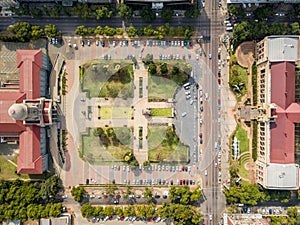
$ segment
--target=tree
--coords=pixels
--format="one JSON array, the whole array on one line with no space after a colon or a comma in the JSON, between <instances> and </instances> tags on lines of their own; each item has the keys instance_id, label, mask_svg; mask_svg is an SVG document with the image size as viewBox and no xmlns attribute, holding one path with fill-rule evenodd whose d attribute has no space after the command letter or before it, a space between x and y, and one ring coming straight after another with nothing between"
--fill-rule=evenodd
<instances>
[{"instance_id":1,"label":"tree","mask_svg":"<svg viewBox=\"0 0 300 225\"><path fill-rule=\"evenodd\" d=\"M119 3L117 7L119 16L124 19L130 19L132 16L133 15L133 11L132 11L131 7L130 7L123 3Z\"/></svg>"},{"instance_id":2,"label":"tree","mask_svg":"<svg viewBox=\"0 0 300 225\"><path fill-rule=\"evenodd\" d=\"M137 32L137 30L134 26L130 26L126 28L127 35L130 37L132 37L136 36Z\"/></svg>"},{"instance_id":3,"label":"tree","mask_svg":"<svg viewBox=\"0 0 300 225\"><path fill-rule=\"evenodd\" d=\"M228 14L231 16L237 16L238 14L238 10L236 4L229 4L228 9Z\"/></svg>"},{"instance_id":4,"label":"tree","mask_svg":"<svg viewBox=\"0 0 300 225\"><path fill-rule=\"evenodd\" d=\"M288 207L287 211L287 215L290 217L296 218L298 215L298 208L296 207Z\"/></svg>"},{"instance_id":5,"label":"tree","mask_svg":"<svg viewBox=\"0 0 300 225\"><path fill-rule=\"evenodd\" d=\"M265 6L259 7L256 9L255 9L253 13L257 19L260 19L267 18L271 17L273 9L270 6L266 5ZM238 11L237 13L239 13Z\"/></svg>"},{"instance_id":6,"label":"tree","mask_svg":"<svg viewBox=\"0 0 300 225\"><path fill-rule=\"evenodd\" d=\"M169 21L171 20L174 13L172 9L170 8L164 7L161 12L161 16L165 21Z\"/></svg>"},{"instance_id":7,"label":"tree","mask_svg":"<svg viewBox=\"0 0 300 225\"><path fill-rule=\"evenodd\" d=\"M140 15L144 20L149 22L154 20L156 18L156 14L149 5L145 6L140 10Z\"/></svg>"},{"instance_id":8,"label":"tree","mask_svg":"<svg viewBox=\"0 0 300 225\"><path fill-rule=\"evenodd\" d=\"M75 201L80 202L84 201L83 200L84 195L86 192L84 188L82 187L73 187L71 191L72 196L73 196Z\"/></svg>"},{"instance_id":9,"label":"tree","mask_svg":"<svg viewBox=\"0 0 300 225\"><path fill-rule=\"evenodd\" d=\"M173 66L172 71L172 75L176 76L177 75L179 74L179 67L177 66Z\"/></svg>"},{"instance_id":10,"label":"tree","mask_svg":"<svg viewBox=\"0 0 300 225\"><path fill-rule=\"evenodd\" d=\"M80 25L79 27L78 25L75 31L75 34L82 36L86 35L88 33L87 29L84 25Z\"/></svg>"},{"instance_id":11,"label":"tree","mask_svg":"<svg viewBox=\"0 0 300 225\"><path fill-rule=\"evenodd\" d=\"M29 206L28 204L27 210L27 214L28 218L32 219L30 220L35 220L40 218L40 211L41 213L39 206L39 205L34 204L30 204Z\"/></svg>"},{"instance_id":12,"label":"tree","mask_svg":"<svg viewBox=\"0 0 300 225\"><path fill-rule=\"evenodd\" d=\"M12 32L19 41L24 42L29 41L31 37L31 25L27 22L18 22L13 25L11 25L6 29L11 32Z\"/></svg>"},{"instance_id":13,"label":"tree","mask_svg":"<svg viewBox=\"0 0 300 225\"><path fill-rule=\"evenodd\" d=\"M32 17L37 18L39 18L44 15L43 14L42 10L36 7L34 7L34 8L30 10L30 13Z\"/></svg>"},{"instance_id":14,"label":"tree","mask_svg":"<svg viewBox=\"0 0 300 225\"><path fill-rule=\"evenodd\" d=\"M95 34L102 35L104 34L104 31L102 27L101 26L97 26L95 30L94 31Z\"/></svg>"},{"instance_id":15,"label":"tree","mask_svg":"<svg viewBox=\"0 0 300 225\"><path fill-rule=\"evenodd\" d=\"M125 206L123 209L123 214L125 217L134 216L135 214L135 212L134 207L130 206Z\"/></svg>"},{"instance_id":16,"label":"tree","mask_svg":"<svg viewBox=\"0 0 300 225\"><path fill-rule=\"evenodd\" d=\"M114 214L114 210L112 206L106 206L104 209L104 213L103 211L104 215L111 216Z\"/></svg>"},{"instance_id":17,"label":"tree","mask_svg":"<svg viewBox=\"0 0 300 225\"><path fill-rule=\"evenodd\" d=\"M292 34L297 35L299 35L300 34L299 23L297 22L292 23L290 25L292 30Z\"/></svg>"},{"instance_id":18,"label":"tree","mask_svg":"<svg viewBox=\"0 0 300 225\"><path fill-rule=\"evenodd\" d=\"M32 29L31 32L31 36L33 40L36 40L40 38L44 31L43 30L40 26L32 26L31 29Z\"/></svg>"},{"instance_id":19,"label":"tree","mask_svg":"<svg viewBox=\"0 0 300 225\"><path fill-rule=\"evenodd\" d=\"M81 208L81 213L84 218L87 218L93 216L95 211L94 208L95 207L92 207L90 203L85 203Z\"/></svg>"},{"instance_id":20,"label":"tree","mask_svg":"<svg viewBox=\"0 0 300 225\"><path fill-rule=\"evenodd\" d=\"M165 37L167 32L166 33L166 29L165 26L160 26L155 29L153 33L155 37L161 40L162 39Z\"/></svg>"},{"instance_id":21,"label":"tree","mask_svg":"<svg viewBox=\"0 0 300 225\"><path fill-rule=\"evenodd\" d=\"M59 179L56 175L52 176L46 180L41 184L40 195L41 195L43 199L47 199L48 200L52 198L58 193L59 187Z\"/></svg>"},{"instance_id":22,"label":"tree","mask_svg":"<svg viewBox=\"0 0 300 225\"><path fill-rule=\"evenodd\" d=\"M153 55L151 54L147 54L146 57L145 56L142 60L144 64L148 65L152 63L153 63Z\"/></svg>"},{"instance_id":23,"label":"tree","mask_svg":"<svg viewBox=\"0 0 300 225\"><path fill-rule=\"evenodd\" d=\"M145 202L150 203L152 201L153 197L152 191L146 187L144 192L143 193Z\"/></svg>"},{"instance_id":24,"label":"tree","mask_svg":"<svg viewBox=\"0 0 300 225\"><path fill-rule=\"evenodd\" d=\"M111 18L113 15L113 11L110 9L104 6L100 8L95 10L94 15L97 21L98 20L99 20L103 18Z\"/></svg>"},{"instance_id":25,"label":"tree","mask_svg":"<svg viewBox=\"0 0 300 225\"><path fill-rule=\"evenodd\" d=\"M94 215L97 216L104 216L104 211L103 206L97 206L94 210Z\"/></svg>"},{"instance_id":26,"label":"tree","mask_svg":"<svg viewBox=\"0 0 300 225\"><path fill-rule=\"evenodd\" d=\"M57 217L61 214L62 208L62 204L60 203L56 203L58 204L51 204L51 207L49 211L49 216L52 217Z\"/></svg>"},{"instance_id":27,"label":"tree","mask_svg":"<svg viewBox=\"0 0 300 225\"><path fill-rule=\"evenodd\" d=\"M54 38L58 36L59 34L57 30L56 25L48 24L50 25L46 25L44 29L44 31L47 37L52 38Z\"/></svg>"},{"instance_id":28,"label":"tree","mask_svg":"<svg viewBox=\"0 0 300 225\"><path fill-rule=\"evenodd\" d=\"M154 63L150 63L152 64L149 64L148 68L148 72L152 75L153 75L157 74L156 65Z\"/></svg>"},{"instance_id":29,"label":"tree","mask_svg":"<svg viewBox=\"0 0 300 225\"><path fill-rule=\"evenodd\" d=\"M124 31L123 28L116 28L116 34L119 35L123 35Z\"/></svg>"},{"instance_id":30,"label":"tree","mask_svg":"<svg viewBox=\"0 0 300 225\"><path fill-rule=\"evenodd\" d=\"M148 25L148 26L144 28L144 34L147 36L152 36L154 32L154 30L152 26L153 25Z\"/></svg>"},{"instance_id":31,"label":"tree","mask_svg":"<svg viewBox=\"0 0 300 225\"><path fill-rule=\"evenodd\" d=\"M105 26L104 29L104 34L108 36L114 36L116 33L116 29L108 26Z\"/></svg>"},{"instance_id":32,"label":"tree","mask_svg":"<svg viewBox=\"0 0 300 225\"><path fill-rule=\"evenodd\" d=\"M122 208L118 207L115 207L114 211L117 216L123 216L123 212Z\"/></svg>"},{"instance_id":33,"label":"tree","mask_svg":"<svg viewBox=\"0 0 300 225\"><path fill-rule=\"evenodd\" d=\"M167 65L166 63L162 63L160 66L160 72L163 74L167 74L168 70Z\"/></svg>"},{"instance_id":34,"label":"tree","mask_svg":"<svg viewBox=\"0 0 300 225\"><path fill-rule=\"evenodd\" d=\"M197 18L199 15L199 10L197 8L191 7L187 9L184 14L186 16L184 17L191 18Z\"/></svg>"},{"instance_id":35,"label":"tree","mask_svg":"<svg viewBox=\"0 0 300 225\"><path fill-rule=\"evenodd\" d=\"M177 36L183 36L183 35L185 31L183 27L182 26L179 26L179 28L178 26L176 30Z\"/></svg>"},{"instance_id":36,"label":"tree","mask_svg":"<svg viewBox=\"0 0 300 225\"><path fill-rule=\"evenodd\" d=\"M184 33L184 39L188 40L191 39L191 38L193 34L193 27L189 26L187 26Z\"/></svg>"}]
</instances>

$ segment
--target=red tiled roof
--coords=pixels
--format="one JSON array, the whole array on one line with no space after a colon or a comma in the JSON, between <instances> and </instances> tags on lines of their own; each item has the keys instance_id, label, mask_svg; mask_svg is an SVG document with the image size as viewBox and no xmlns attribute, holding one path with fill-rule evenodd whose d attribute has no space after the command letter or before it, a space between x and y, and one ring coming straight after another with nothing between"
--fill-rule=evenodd
<instances>
[{"instance_id":1,"label":"red tiled roof","mask_svg":"<svg viewBox=\"0 0 300 225\"><path fill-rule=\"evenodd\" d=\"M40 70L42 66L42 50L17 50L17 66L19 69L19 92L11 90L0 91L0 133L5 134L14 134L19 133L20 150L19 152L17 172L25 174L40 174L43 172L42 165L42 158L40 154L40 127L32 125L24 126L22 121L16 121L9 117L8 110L11 105L15 103L21 103L25 99L34 99L40 97Z\"/></svg>"},{"instance_id":2,"label":"red tiled roof","mask_svg":"<svg viewBox=\"0 0 300 225\"><path fill-rule=\"evenodd\" d=\"M17 67L19 68L20 80L20 92L25 92L27 96L28 99L32 99L39 98L40 96L40 70L42 66L42 51L40 50L17 50Z\"/></svg>"},{"instance_id":3,"label":"red tiled roof","mask_svg":"<svg viewBox=\"0 0 300 225\"><path fill-rule=\"evenodd\" d=\"M270 162L272 163L287 164L294 163L294 122L300 122L300 104L294 103L295 99L295 64L288 62L279 62L277 63L271 63L271 102L276 104L276 116L277 114L276 122L271 123L270 157Z\"/></svg>"},{"instance_id":4,"label":"red tiled roof","mask_svg":"<svg viewBox=\"0 0 300 225\"><path fill-rule=\"evenodd\" d=\"M43 173L42 162L42 158L40 154L40 127L33 125L27 125L26 127L26 131L21 133L20 138L20 151L18 159L18 168L17 173L26 174L39 174Z\"/></svg>"},{"instance_id":5,"label":"red tiled roof","mask_svg":"<svg viewBox=\"0 0 300 225\"><path fill-rule=\"evenodd\" d=\"M18 92L14 91L1 91L0 94L0 125L0 133L20 133L20 132L25 130L25 127L21 121L16 121L11 118L8 114L8 110L11 105L15 103L19 103L23 101L24 98L25 100L25 94L23 93Z\"/></svg>"}]
</instances>

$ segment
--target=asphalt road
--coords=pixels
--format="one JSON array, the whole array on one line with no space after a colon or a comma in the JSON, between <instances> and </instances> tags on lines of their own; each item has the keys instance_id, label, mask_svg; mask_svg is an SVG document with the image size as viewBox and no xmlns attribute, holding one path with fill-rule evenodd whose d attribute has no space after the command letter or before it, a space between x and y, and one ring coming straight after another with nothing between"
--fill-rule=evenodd
<instances>
[{"instance_id":1,"label":"asphalt road","mask_svg":"<svg viewBox=\"0 0 300 225\"><path fill-rule=\"evenodd\" d=\"M219 142L220 136L220 124L218 121L219 114L218 103L218 99L220 99L220 89L217 80L219 39L220 35L224 32L224 28L222 24L223 19L221 15L221 11L218 7L218 0L207 1L206 4L205 12L201 14L200 21L201 21L200 28L200 33L210 41L202 42L201 46L203 50L203 57L206 64L203 65L204 76L203 79L203 92L208 94L208 99L203 102L204 111L202 117L204 122L209 121L209 123L206 123L200 128L203 135L202 154L202 159L199 164L201 171L207 170L207 176L205 176L203 172L202 181L203 191L205 200L202 206L202 210L205 216L204 218L206 224L218 224L221 220L222 213L225 209L225 198L221 189L221 185L218 181L219 167L214 165L217 163L217 155L218 151L215 147L215 143ZM211 59L208 58L209 54L213 55ZM211 214L212 220L208 219Z\"/></svg>"}]
</instances>

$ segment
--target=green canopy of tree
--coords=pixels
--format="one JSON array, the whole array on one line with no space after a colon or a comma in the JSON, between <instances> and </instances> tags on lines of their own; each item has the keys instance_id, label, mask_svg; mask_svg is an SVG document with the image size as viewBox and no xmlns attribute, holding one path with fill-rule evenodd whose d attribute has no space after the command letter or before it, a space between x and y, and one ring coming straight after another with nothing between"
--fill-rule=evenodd
<instances>
[{"instance_id":1,"label":"green canopy of tree","mask_svg":"<svg viewBox=\"0 0 300 225\"><path fill-rule=\"evenodd\" d=\"M198 17L200 13L198 9L193 7L191 7L186 10L184 15L186 16L184 17L191 18L196 18Z\"/></svg>"},{"instance_id":2,"label":"green canopy of tree","mask_svg":"<svg viewBox=\"0 0 300 225\"><path fill-rule=\"evenodd\" d=\"M130 37L132 37L136 36L137 32L137 30L134 26L130 26L126 28L127 35Z\"/></svg>"},{"instance_id":3,"label":"green canopy of tree","mask_svg":"<svg viewBox=\"0 0 300 225\"><path fill-rule=\"evenodd\" d=\"M105 18L110 18L112 17L114 13L113 10L107 7L104 6L95 10L94 15L97 21L98 20Z\"/></svg>"},{"instance_id":4,"label":"green canopy of tree","mask_svg":"<svg viewBox=\"0 0 300 225\"><path fill-rule=\"evenodd\" d=\"M93 216L95 213L95 208L90 205L92 204L88 203L86 203L82 205L81 209L81 213L84 218L87 218Z\"/></svg>"},{"instance_id":5,"label":"green canopy of tree","mask_svg":"<svg viewBox=\"0 0 300 225\"><path fill-rule=\"evenodd\" d=\"M44 31L40 26L32 26L31 29L31 37L34 41L35 40L39 39L42 35Z\"/></svg>"},{"instance_id":6,"label":"green canopy of tree","mask_svg":"<svg viewBox=\"0 0 300 225\"><path fill-rule=\"evenodd\" d=\"M148 65L152 63L153 63L153 55L151 54L147 54L142 60L144 64Z\"/></svg>"},{"instance_id":7,"label":"green canopy of tree","mask_svg":"<svg viewBox=\"0 0 300 225\"><path fill-rule=\"evenodd\" d=\"M189 186L186 185L178 188L177 188L173 186L171 187L170 192L169 199L176 203L178 202L181 204L187 205L199 200L202 195L202 192L199 187L198 187L191 191Z\"/></svg>"},{"instance_id":8,"label":"green canopy of tree","mask_svg":"<svg viewBox=\"0 0 300 225\"><path fill-rule=\"evenodd\" d=\"M74 200L78 202L82 202L83 201L84 195L86 192L84 188L79 186L78 187L74 187L71 189L71 193L74 198Z\"/></svg>"},{"instance_id":9,"label":"green canopy of tree","mask_svg":"<svg viewBox=\"0 0 300 225\"><path fill-rule=\"evenodd\" d=\"M228 202L233 203L239 203L251 205L256 205L260 202L264 201L267 197L265 193L260 191L257 185L255 184L242 183L241 185L235 185L229 188L230 189L225 189L225 195Z\"/></svg>"},{"instance_id":10,"label":"green canopy of tree","mask_svg":"<svg viewBox=\"0 0 300 225\"><path fill-rule=\"evenodd\" d=\"M45 199L48 200L53 198L59 190L59 179L56 175L52 176L46 180L41 184L40 194L44 200Z\"/></svg>"},{"instance_id":11,"label":"green canopy of tree","mask_svg":"<svg viewBox=\"0 0 300 225\"><path fill-rule=\"evenodd\" d=\"M161 16L165 21L169 21L172 20L172 15L173 17L174 12L171 8L165 7L164 6L161 12Z\"/></svg>"},{"instance_id":12,"label":"green canopy of tree","mask_svg":"<svg viewBox=\"0 0 300 225\"><path fill-rule=\"evenodd\" d=\"M152 10L152 8L148 5L146 6L144 6L140 11L140 15L143 19L144 20L149 22L154 20L156 18L156 14L154 10Z\"/></svg>"},{"instance_id":13,"label":"green canopy of tree","mask_svg":"<svg viewBox=\"0 0 300 225\"><path fill-rule=\"evenodd\" d=\"M31 25L27 22L18 22L13 25L11 25L6 29L9 31L13 33L16 37L18 39L23 42L29 41L31 37Z\"/></svg>"},{"instance_id":14,"label":"green canopy of tree","mask_svg":"<svg viewBox=\"0 0 300 225\"><path fill-rule=\"evenodd\" d=\"M130 7L123 3L119 3L117 7L119 16L124 19L130 19L132 16L133 15L133 11L132 11L131 7Z\"/></svg>"},{"instance_id":15,"label":"green canopy of tree","mask_svg":"<svg viewBox=\"0 0 300 225\"><path fill-rule=\"evenodd\" d=\"M46 25L44 29L44 31L47 37L52 38L54 38L58 36L59 34L57 30L57 29L56 25L50 24L48 25Z\"/></svg>"}]
</instances>

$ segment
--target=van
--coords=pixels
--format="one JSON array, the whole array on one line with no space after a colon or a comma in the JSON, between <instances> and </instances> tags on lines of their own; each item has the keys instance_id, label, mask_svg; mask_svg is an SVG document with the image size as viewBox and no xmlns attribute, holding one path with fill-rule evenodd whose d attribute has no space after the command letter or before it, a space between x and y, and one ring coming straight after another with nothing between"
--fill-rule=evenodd
<instances>
[{"instance_id":1,"label":"van","mask_svg":"<svg viewBox=\"0 0 300 225\"><path fill-rule=\"evenodd\" d=\"M188 90L189 88L190 90L190 83L189 82L183 85L184 89Z\"/></svg>"},{"instance_id":2,"label":"van","mask_svg":"<svg viewBox=\"0 0 300 225\"><path fill-rule=\"evenodd\" d=\"M228 27L227 26L226 31L233 31L233 27Z\"/></svg>"}]
</instances>

